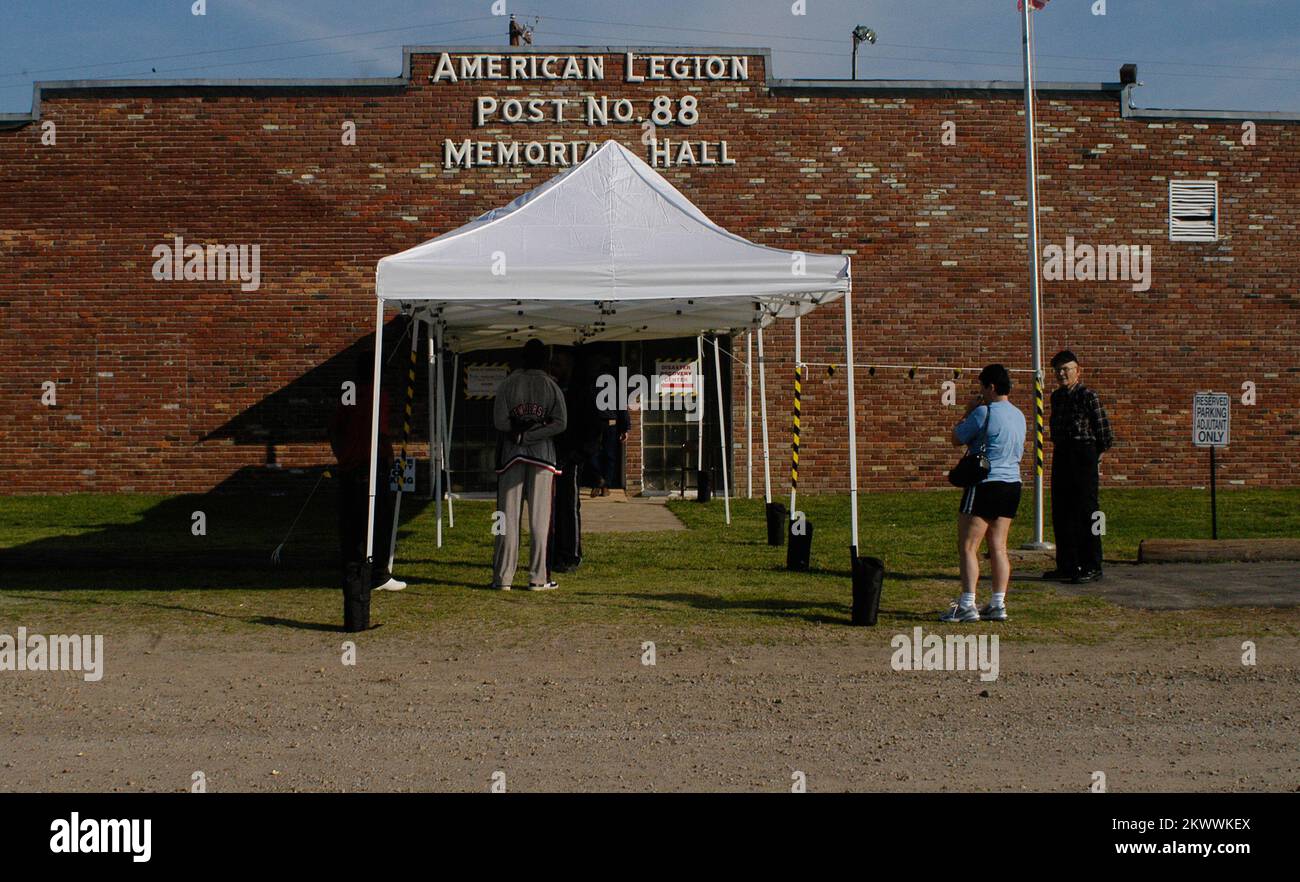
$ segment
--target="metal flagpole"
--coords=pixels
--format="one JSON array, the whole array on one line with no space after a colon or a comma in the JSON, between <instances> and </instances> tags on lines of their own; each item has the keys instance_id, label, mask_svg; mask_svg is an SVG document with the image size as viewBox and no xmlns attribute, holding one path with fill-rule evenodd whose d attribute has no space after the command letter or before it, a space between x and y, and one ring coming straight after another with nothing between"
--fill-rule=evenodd
<instances>
[{"instance_id":1,"label":"metal flagpole","mask_svg":"<svg viewBox=\"0 0 1300 882\"><path fill-rule=\"evenodd\" d=\"M763 449L763 464L765 503L771 503L772 499L770 466L768 421L765 376L765 366L763 336L761 325L757 332L757 351L759 366L760 407L761 433Z\"/></svg>"},{"instance_id":2,"label":"metal flagpole","mask_svg":"<svg viewBox=\"0 0 1300 882\"><path fill-rule=\"evenodd\" d=\"M848 280L848 288L845 293L844 303L845 315L845 337L848 393L847 398L849 441L849 469L851 504L851 552L855 561L858 552L859 544L858 507L856 415L851 293L852 286L851 259Z\"/></svg>"},{"instance_id":3,"label":"metal flagpole","mask_svg":"<svg viewBox=\"0 0 1300 882\"><path fill-rule=\"evenodd\" d=\"M1033 540L1024 546L1031 549L1049 549L1054 546L1044 541L1043 420L1043 380L1041 342L1041 315L1037 197L1034 96L1032 56L1032 34L1030 20L1032 0L1022 0L1022 38L1024 60L1027 180L1029 205L1028 242L1030 290L1031 357L1035 380L1034 513L1034 529Z\"/></svg>"},{"instance_id":4,"label":"metal flagpole","mask_svg":"<svg viewBox=\"0 0 1300 882\"><path fill-rule=\"evenodd\" d=\"M753 359L753 331L747 331L746 336L746 433L747 440L746 453L747 477L747 498L753 499L753 457L752 453L753 437L752 405L753 391L752 363Z\"/></svg>"},{"instance_id":5,"label":"metal flagpole","mask_svg":"<svg viewBox=\"0 0 1300 882\"><path fill-rule=\"evenodd\" d=\"M376 311L375 353L372 377L372 417L369 473L369 496L366 541L366 563L373 565L377 475L377 455L379 438L380 400L380 387L382 368L383 318L385 304L382 297L378 297Z\"/></svg>"},{"instance_id":6,"label":"metal flagpole","mask_svg":"<svg viewBox=\"0 0 1300 882\"><path fill-rule=\"evenodd\" d=\"M715 373L717 400L719 415L719 427L723 492L726 524L730 525L729 484L727 462L727 436L722 393L721 368L718 339L716 332L713 336L713 344L715 359Z\"/></svg>"}]
</instances>

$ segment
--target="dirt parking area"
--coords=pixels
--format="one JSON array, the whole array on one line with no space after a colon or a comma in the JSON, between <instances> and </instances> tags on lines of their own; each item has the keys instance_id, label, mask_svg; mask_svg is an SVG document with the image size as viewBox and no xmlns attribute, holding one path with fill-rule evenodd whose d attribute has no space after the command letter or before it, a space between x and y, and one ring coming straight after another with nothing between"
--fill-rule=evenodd
<instances>
[{"instance_id":1,"label":"dirt parking area","mask_svg":"<svg viewBox=\"0 0 1300 882\"><path fill-rule=\"evenodd\" d=\"M622 628L546 634L363 634L357 639L356 664L344 665L342 633L276 629L272 646L261 632L180 638L127 631L105 634L105 676L87 683L77 673L6 672L0 698L0 727L5 743L0 790L173 791L188 789L201 771L209 791L482 791L501 780L510 791L783 791L803 772L810 791L1085 791L1102 771L1110 791L1300 790L1300 642L1292 637L1224 637L1183 645L1140 640L1094 645L1000 643L998 679L986 683L973 671L894 671L889 633L863 630L797 637L777 645L708 642L671 634L633 634ZM1257 664L1242 664L1243 638L1256 641ZM646 641L654 641L655 665L644 664Z\"/></svg>"}]
</instances>

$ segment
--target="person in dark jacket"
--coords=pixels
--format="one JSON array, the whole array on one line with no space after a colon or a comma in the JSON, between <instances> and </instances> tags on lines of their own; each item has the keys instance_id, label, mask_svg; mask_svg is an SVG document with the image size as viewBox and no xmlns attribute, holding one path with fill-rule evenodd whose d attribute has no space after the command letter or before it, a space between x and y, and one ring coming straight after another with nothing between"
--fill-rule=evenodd
<instances>
[{"instance_id":1,"label":"person in dark jacket","mask_svg":"<svg viewBox=\"0 0 1300 882\"><path fill-rule=\"evenodd\" d=\"M580 493L579 485L583 463L596 453L599 443L593 398L589 395L574 351L558 348L552 355L550 373L564 395L568 419L566 430L555 438L557 465L562 471L555 478L555 491L548 556L551 570L555 572L570 572L578 567L582 560Z\"/></svg>"},{"instance_id":2,"label":"person in dark jacket","mask_svg":"<svg viewBox=\"0 0 1300 882\"><path fill-rule=\"evenodd\" d=\"M545 369L548 361L545 345L536 338L528 340L523 350L523 369L512 372L496 390L494 405L494 425L499 433L497 511L504 521L495 541L493 564L493 589L510 590L517 564L520 539L520 521L524 500L528 502L531 540L528 591L554 590L558 584L550 578L547 554L551 521L553 478L560 470L557 464L554 438L564 432L567 424L567 412L563 393Z\"/></svg>"},{"instance_id":3,"label":"person in dark jacket","mask_svg":"<svg viewBox=\"0 0 1300 882\"><path fill-rule=\"evenodd\" d=\"M592 498L609 495L609 487L618 480L621 446L626 441L631 425L627 410L605 410L597 407L595 411L598 437L597 449L588 462L592 471L591 494ZM594 384L600 374L614 374L613 367L606 358L593 381L591 392L594 401L597 392Z\"/></svg>"},{"instance_id":4,"label":"person in dark jacket","mask_svg":"<svg viewBox=\"0 0 1300 882\"><path fill-rule=\"evenodd\" d=\"M1052 520L1056 546L1056 568L1044 574L1045 579L1085 583L1103 578L1101 533L1094 527L1094 516L1099 510L1099 465L1101 456L1113 446L1114 438L1106 412L1096 392L1082 384L1079 361L1072 351L1063 350L1050 361L1059 385L1050 398L1050 432L1053 448L1051 471Z\"/></svg>"}]
</instances>

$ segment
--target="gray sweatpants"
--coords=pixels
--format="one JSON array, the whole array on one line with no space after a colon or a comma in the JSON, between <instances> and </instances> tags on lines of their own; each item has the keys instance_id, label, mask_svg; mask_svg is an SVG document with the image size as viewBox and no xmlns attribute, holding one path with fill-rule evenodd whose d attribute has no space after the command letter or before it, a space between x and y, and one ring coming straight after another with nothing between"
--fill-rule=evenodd
<instances>
[{"instance_id":1,"label":"gray sweatpants","mask_svg":"<svg viewBox=\"0 0 1300 882\"><path fill-rule=\"evenodd\" d=\"M504 513L504 535L496 535L493 561L494 585L507 587L512 583L517 565L521 537L520 526L523 501L528 500L531 554L529 572L530 584L542 584L550 580L547 552L551 518L553 473L547 469L521 462L517 462L498 476L497 510Z\"/></svg>"}]
</instances>

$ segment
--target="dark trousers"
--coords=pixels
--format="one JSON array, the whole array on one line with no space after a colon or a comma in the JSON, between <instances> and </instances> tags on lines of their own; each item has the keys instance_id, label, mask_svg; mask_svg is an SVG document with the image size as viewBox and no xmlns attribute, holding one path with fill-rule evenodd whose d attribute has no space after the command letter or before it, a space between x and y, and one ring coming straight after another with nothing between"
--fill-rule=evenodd
<instances>
[{"instance_id":1,"label":"dark trousers","mask_svg":"<svg viewBox=\"0 0 1300 882\"><path fill-rule=\"evenodd\" d=\"M1102 545L1100 535L1095 534L1093 516L1099 509L1098 455L1093 444L1057 443L1053 449L1051 476L1052 521L1055 538L1057 570L1066 573L1089 572L1102 569Z\"/></svg>"},{"instance_id":2,"label":"dark trousers","mask_svg":"<svg viewBox=\"0 0 1300 882\"><path fill-rule=\"evenodd\" d=\"M563 472L554 479L554 503L552 509L552 526L548 548L549 568L562 571L575 568L580 564L582 556L579 475L581 467L578 463L565 464Z\"/></svg>"},{"instance_id":3,"label":"dark trousers","mask_svg":"<svg viewBox=\"0 0 1300 882\"><path fill-rule=\"evenodd\" d=\"M607 425L601 429L600 446L592 457L589 464L592 472L591 479L591 487L602 487L613 486L618 478L620 459L620 432L617 426Z\"/></svg>"},{"instance_id":4,"label":"dark trousers","mask_svg":"<svg viewBox=\"0 0 1300 882\"><path fill-rule=\"evenodd\" d=\"M369 471L365 467L338 471L339 536L341 564L345 572L349 563L364 563L369 500ZM395 500L395 494L388 489L388 474L391 463L381 460L378 473L379 491L376 498L376 513L374 535L374 565L371 571L371 586L383 585L391 576L388 565Z\"/></svg>"}]
</instances>

